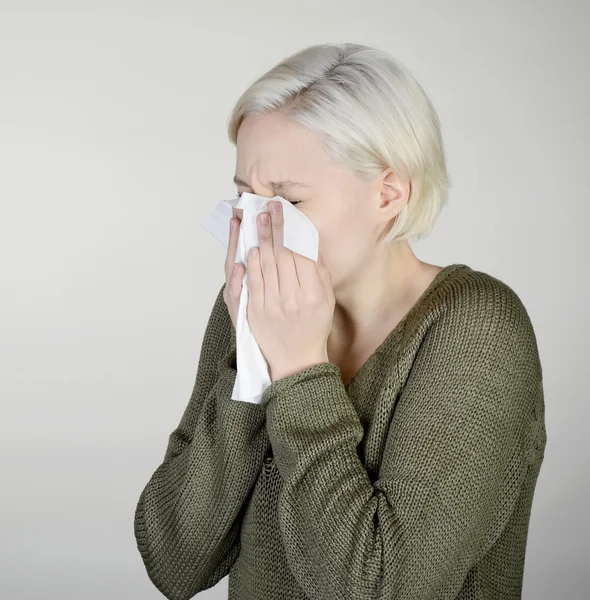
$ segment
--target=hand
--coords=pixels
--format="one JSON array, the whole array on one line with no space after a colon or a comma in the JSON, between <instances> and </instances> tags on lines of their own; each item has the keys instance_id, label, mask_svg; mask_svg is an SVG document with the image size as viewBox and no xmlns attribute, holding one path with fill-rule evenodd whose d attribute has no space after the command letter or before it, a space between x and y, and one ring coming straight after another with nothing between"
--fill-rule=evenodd
<instances>
[{"instance_id":1,"label":"hand","mask_svg":"<svg viewBox=\"0 0 590 600\"><path fill-rule=\"evenodd\" d=\"M242 286L245 269L241 263L235 263L236 252L241 220L243 214L243 210L232 207L233 218L230 221L230 238L225 262L226 284L223 295L233 325L235 330ZM237 268L233 270L234 264Z\"/></svg>"},{"instance_id":2,"label":"hand","mask_svg":"<svg viewBox=\"0 0 590 600\"><path fill-rule=\"evenodd\" d=\"M272 381L294 374L310 366L328 361L327 352L327 341L331 329L335 303L333 292L331 276L321 256L316 262L283 246L283 216L281 202L272 201L268 203L271 213L261 213L257 219L259 242L259 255L254 257L251 249L247 259L248 295L247 318L252 332L269 366ZM262 215L267 215L269 221L267 225L260 224ZM272 205L278 205L278 212L272 212Z\"/></svg>"}]
</instances>

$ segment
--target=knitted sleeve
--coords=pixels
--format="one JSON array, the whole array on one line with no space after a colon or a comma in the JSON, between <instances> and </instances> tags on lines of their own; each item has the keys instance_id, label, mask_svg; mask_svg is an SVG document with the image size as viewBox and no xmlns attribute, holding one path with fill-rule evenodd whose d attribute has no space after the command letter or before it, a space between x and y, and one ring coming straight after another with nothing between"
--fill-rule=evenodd
<instances>
[{"instance_id":1,"label":"knitted sleeve","mask_svg":"<svg viewBox=\"0 0 590 600\"><path fill-rule=\"evenodd\" d=\"M154 472L141 494L135 511L134 530L138 548L150 579L167 599L188 600L198 592L213 586L226 575L239 554L239 534L244 505L262 465L269 443L264 423L265 415L262 405L232 400L231 395L236 375L235 332L223 298L224 283L219 292L205 330L195 382L191 397L178 426L170 435L163 462Z\"/></svg>"},{"instance_id":2,"label":"knitted sleeve","mask_svg":"<svg viewBox=\"0 0 590 600\"><path fill-rule=\"evenodd\" d=\"M303 590L314 600L346 599L365 600L387 599L424 600L456 597L471 567L486 553L505 527L521 492L529 465L535 458L535 446L531 442L539 418L538 404L542 399L542 374L535 337L527 314L516 294L507 286L491 294L463 292L438 315L423 338L393 413L378 477L372 482L356 451L365 431L342 382L338 366L328 362L312 366L272 383L263 396L271 445L284 484L279 501L279 522L290 569Z\"/></svg>"}]
</instances>

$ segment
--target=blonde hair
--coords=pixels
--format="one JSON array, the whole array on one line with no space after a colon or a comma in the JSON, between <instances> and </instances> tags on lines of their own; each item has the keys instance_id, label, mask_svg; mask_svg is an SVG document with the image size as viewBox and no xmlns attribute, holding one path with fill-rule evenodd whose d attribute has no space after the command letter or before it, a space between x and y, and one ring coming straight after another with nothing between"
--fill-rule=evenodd
<instances>
[{"instance_id":1,"label":"blonde hair","mask_svg":"<svg viewBox=\"0 0 590 600\"><path fill-rule=\"evenodd\" d=\"M360 176L372 178L389 166L402 178L410 178L410 198L381 242L425 237L432 230L436 218L446 202L450 185L438 115L430 100L413 75L398 61L384 51L359 44L343 43L312 45L288 57L259 78L241 95L228 120L229 140L236 146L238 130L244 118L249 115L280 111L310 130L322 135L329 155L339 165L357 172Z\"/></svg>"}]
</instances>

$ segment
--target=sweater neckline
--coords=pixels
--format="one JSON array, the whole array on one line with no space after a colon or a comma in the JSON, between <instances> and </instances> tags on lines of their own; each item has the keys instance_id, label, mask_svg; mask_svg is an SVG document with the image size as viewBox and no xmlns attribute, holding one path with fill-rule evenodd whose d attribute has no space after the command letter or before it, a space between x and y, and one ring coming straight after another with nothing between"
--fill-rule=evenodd
<instances>
[{"instance_id":1,"label":"sweater neckline","mask_svg":"<svg viewBox=\"0 0 590 600\"><path fill-rule=\"evenodd\" d=\"M362 375L376 359L399 335L410 318L412 318L422 305L435 289L439 287L442 282L448 278L448 276L456 271L470 268L468 265L460 263L453 263L444 267L435 277L409 310L372 354L368 358L353 376L347 384L343 383L345 390L350 390L354 383L358 381Z\"/></svg>"}]
</instances>

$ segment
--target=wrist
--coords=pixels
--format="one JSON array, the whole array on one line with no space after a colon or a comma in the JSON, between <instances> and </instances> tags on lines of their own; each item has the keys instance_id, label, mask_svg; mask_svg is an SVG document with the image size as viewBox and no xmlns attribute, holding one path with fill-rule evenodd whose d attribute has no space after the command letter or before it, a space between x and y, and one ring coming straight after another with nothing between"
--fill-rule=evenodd
<instances>
[{"instance_id":1,"label":"wrist","mask_svg":"<svg viewBox=\"0 0 590 600\"><path fill-rule=\"evenodd\" d=\"M329 361L328 356L324 355L305 362L306 363L296 366L288 366L271 368L270 371L271 381L273 382L295 374L312 366L324 363Z\"/></svg>"}]
</instances>

